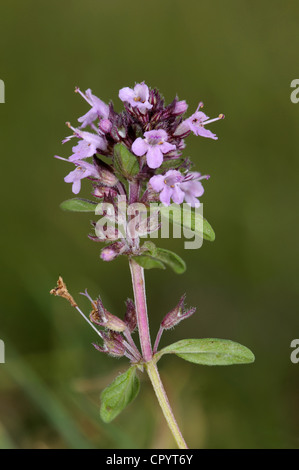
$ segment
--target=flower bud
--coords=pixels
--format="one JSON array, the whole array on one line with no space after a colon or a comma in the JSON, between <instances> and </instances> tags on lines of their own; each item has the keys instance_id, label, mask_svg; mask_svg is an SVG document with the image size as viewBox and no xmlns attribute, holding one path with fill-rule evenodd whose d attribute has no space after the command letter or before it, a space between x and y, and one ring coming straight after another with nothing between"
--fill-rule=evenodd
<instances>
[{"instance_id":1,"label":"flower bud","mask_svg":"<svg viewBox=\"0 0 299 470\"><path fill-rule=\"evenodd\" d=\"M177 306L167 314L164 318L161 323L161 327L166 330L167 330L177 325L182 320L187 318L193 314L196 310L196 308L195 307L188 310L184 310L184 303L186 295L184 294L181 298Z\"/></svg>"},{"instance_id":2,"label":"flower bud","mask_svg":"<svg viewBox=\"0 0 299 470\"><path fill-rule=\"evenodd\" d=\"M112 127L112 124L109 119L101 119L99 123L99 129L104 133L109 133Z\"/></svg>"},{"instance_id":3,"label":"flower bud","mask_svg":"<svg viewBox=\"0 0 299 470\"><path fill-rule=\"evenodd\" d=\"M111 187L115 186L118 182L119 181L117 177L114 174L109 166L105 163L101 161L98 157L94 156L93 159L100 177L101 183L105 185L106 186Z\"/></svg>"},{"instance_id":4,"label":"flower bud","mask_svg":"<svg viewBox=\"0 0 299 470\"><path fill-rule=\"evenodd\" d=\"M113 188L105 186L95 186L92 194L94 197L101 198L107 197L109 196L116 197L118 193Z\"/></svg>"},{"instance_id":5,"label":"flower bud","mask_svg":"<svg viewBox=\"0 0 299 470\"><path fill-rule=\"evenodd\" d=\"M127 299L126 304L126 308L127 308L124 320L130 332L133 332L135 329L137 325L137 317L136 310L134 302L131 299Z\"/></svg>"},{"instance_id":6,"label":"flower bud","mask_svg":"<svg viewBox=\"0 0 299 470\"><path fill-rule=\"evenodd\" d=\"M188 106L185 100L181 101L176 102L173 112L173 115L179 115L183 114L187 111L188 107Z\"/></svg>"},{"instance_id":7,"label":"flower bud","mask_svg":"<svg viewBox=\"0 0 299 470\"><path fill-rule=\"evenodd\" d=\"M101 254L100 256L102 260L107 261L111 261L123 253L126 249L126 245L122 242L116 242L102 249Z\"/></svg>"}]
</instances>

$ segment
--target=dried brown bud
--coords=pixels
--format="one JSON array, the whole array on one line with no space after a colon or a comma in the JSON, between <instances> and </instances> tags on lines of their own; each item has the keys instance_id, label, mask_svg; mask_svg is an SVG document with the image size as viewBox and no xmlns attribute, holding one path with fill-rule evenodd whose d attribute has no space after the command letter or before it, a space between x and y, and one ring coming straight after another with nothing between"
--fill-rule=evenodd
<instances>
[{"instance_id":1,"label":"dried brown bud","mask_svg":"<svg viewBox=\"0 0 299 470\"><path fill-rule=\"evenodd\" d=\"M50 294L57 296L63 297L64 298L70 303L72 307L77 307L77 303L75 302L73 298L69 293L65 283L64 282L61 276L59 276L59 278L57 282L57 287L56 287L50 291Z\"/></svg>"}]
</instances>

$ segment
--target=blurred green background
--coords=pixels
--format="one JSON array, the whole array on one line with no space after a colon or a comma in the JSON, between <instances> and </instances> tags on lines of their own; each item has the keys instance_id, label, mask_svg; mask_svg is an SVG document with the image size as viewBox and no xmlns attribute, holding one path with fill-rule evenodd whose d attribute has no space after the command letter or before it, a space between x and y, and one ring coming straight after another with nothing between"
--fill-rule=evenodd
<instances>
[{"instance_id":1,"label":"blurred green background","mask_svg":"<svg viewBox=\"0 0 299 470\"><path fill-rule=\"evenodd\" d=\"M60 273L83 309L88 312L88 302L77 294L87 287L92 296L101 294L111 312L124 315L124 300L132 294L126 259L104 264L99 259L99 245L87 240L90 215L63 213L59 208L60 201L71 197L71 187L62 181L68 170L67 164L54 159L52 155L70 156L71 144L61 145L61 140L69 133L64 122L75 122L89 107L74 91L75 85L84 90L89 87L105 101L113 100L117 110L122 109L117 90L143 80L150 86L159 88L169 103L176 94L188 102L191 113L203 99L207 115L214 117L223 111L227 119L209 126L219 137L218 142L193 136L188 139L185 154L195 161L197 170L211 175L203 198L204 214L215 229L215 243L205 242L200 250L184 250L182 239L162 243L179 253L187 261L188 271L179 277L170 271L148 271L146 275L151 331L155 335L162 317L186 291L188 304L198 306L197 314L163 337L162 346L186 337L216 337L232 339L248 346L256 355L256 364L226 368L203 368L173 357L164 357L160 363L161 375L186 440L194 448L299 448L299 366L290 362L290 340L299 337L298 302L298 198L299 106L290 102L291 80L298 78L299 4L294 1L197 0L105 1L13 0L0 7L0 77L6 84L6 103L0 105L2 260L0 336L6 344L6 364L0 364L0 448L170 448L174 446L148 380L143 376L139 397L111 425L105 425L99 419L99 394L126 365L126 361L102 356L90 345L95 339L94 333L65 301L48 295ZM88 195L86 183L81 194Z\"/></svg>"}]
</instances>

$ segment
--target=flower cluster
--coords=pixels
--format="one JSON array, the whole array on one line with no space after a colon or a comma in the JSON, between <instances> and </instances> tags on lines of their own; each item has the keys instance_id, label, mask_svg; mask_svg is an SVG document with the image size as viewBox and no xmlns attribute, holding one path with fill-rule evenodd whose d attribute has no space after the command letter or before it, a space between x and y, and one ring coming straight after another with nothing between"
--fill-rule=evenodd
<instances>
[{"instance_id":1,"label":"flower cluster","mask_svg":"<svg viewBox=\"0 0 299 470\"><path fill-rule=\"evenodd\" d=\"M185 117L188 107L186 102L176 97L170 104L166 105L163 98L157 89L151 89L143 82L136 84L134 88L124 87L118 93L124 107L123 112L117 113L112 103L106 104L88 89L83 93L79 88L75 89L86 101L90 107L87 113L78 118L79 126L74 128L69 122L67 125L74 133L64 139L63 144L75 138L76 142L72 148L72 153L68 158L56 157L75 166L63 180L67 183L71 183L73 194L79 194L82 180L87 178L92 184L92 195L98 200L108 201L113 204L118 196L125 196L130 203L141 202L146 205L153 201L169 206L173 202L179 205L185 201L190 207L198 207L200 203L198 198L204 193L203 180L210 177L190 170L192 165L190 159L183 156L186 137L191 134L217 140L216 135L206 128L208 124L223 118L222 114L212 120L202 112L203 103L200 102L195 112L190 117ZM112 250L108 248L103 254L103 260L114 259L110 252ZM124 243L118 250L117 255L126 251ZM120 157L120 147L128 154Z\"/></svg>"}]
</instances>

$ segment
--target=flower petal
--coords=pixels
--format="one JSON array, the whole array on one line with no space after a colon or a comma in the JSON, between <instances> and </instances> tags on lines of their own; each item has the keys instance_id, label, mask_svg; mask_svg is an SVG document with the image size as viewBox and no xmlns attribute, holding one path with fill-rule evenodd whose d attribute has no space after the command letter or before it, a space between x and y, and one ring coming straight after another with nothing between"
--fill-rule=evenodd
<instances>
[{"instance_id":1,"label":"flower petal","mask_svg":"<svg viewBox=\"0 0 299 470\"><path fill-rule=\"evenodd\" d=\"M145 141L145 140L139 137L139 138L136 139L132 145L132 148L131 148L134 154L138 156L142 156L146 153L148 149L148 145Z\"/></svg>"},{"instance_id":2,"label":"flower petal","mask_svg":"<svg viewBox=\"0 0 299 470\"><path fill-rule=\"evenodd\" d=\"M82 123L81 128L84 128L89 125L96 119L97 119L98 115L94 108L91 108L86 114L81 117L78 118L78 121Z\"/></svg>"},{"instance_id":3,"label":"flower petal","mask_svg":"<svg viewBox=\"0 0 299 470\"><path fill-rule=\"evenodd\" d=\"M177 204L181 204L183 202L185 195L185 193L180 189L178 185L174 185L176 186L173 189L172 198L173 202Z\"/></svg>"},{"instance_id":4,"label":"flower petal","mask_svg":"<svg viewBox=\"0 0 299 470\"><path fill-rule=\"evenodd\" d=\"M164 205L169 206L170 204L170 199L173 191L172 188L165 186L163 190L160 195L160 200Z\"/></svg>"},{"instance_id":5,"label":"flower petal","mask_svg":"<svg viewBox=\"0 0 299 470\"><path fill-rule=\"evenodd\" d=\"M64 181L67 183L73 183L77 178L78 173L78 169L76 167L76 169L71 171L68 175L65 176Z\"/></svg>"},{"instance_id":6,"label":"flower petal","mask_svg":"<svg viewBox=\"0 0 299 470\"><path fill-rule=\"evenodd\" d=\"M131 88L127 87L125 87L120 90L119 91L119 97L121 101L124 101L129 102L134 99L135 93L134 95L134 91Z\"/></svg>"},{"instance_id":7,"label":"flower petal","mask_svg":"<svg viewBox=\"0 0 299 470\"><path fill-rule=\"evenodd\" d=\"M193 180L182 183L181 183L180 187L182 190L183 191L188 194L192 194L193 196L198 197L202 196L204 192L204 188L200 181L196 181Z\"/></svg>"},{"instance_id":8,"label":"flower petal","mask_svg":"<svg viewBox=\"0 0 299 470\"><path fill-rule=\"evenodd\" d=\"M176 146L167 142L165 142L159 146L160 149L164 154L176 149Z\"/></svg>"},{"instance_id":9,"label":"flower petal","mask_svg":"<svg viewBox=\"0 0 299 470\"><path fill-rule=\"evenodd\" d=\"M149 181L150 184L154 190L154 191L158 192L162 191L162 190L165 186L164 180L164 176L162 175L154 175Z\"/></svg>"},{"instance_id":10,"label":"flower petal","mask_svg":"<svg viewBox=\"0 0 299 470\"><path fill-rule=\"evenodd\" d=\"M74 162L75 160L79 160L93 156L96 152L96 150L94 146L87 142L83 140L80 140L77 145L72 148L73 153L74 154L69 157L69 161Z\"/></svg>"},{"instance_id":11,"label":"flower petal","mask_svg":"<svg viewBox=\"0 0 299 470\"><path fill-rule=\"evenodd\" d=\"M161 165L163 161L163 154L159 148L159 146L149 146L147 153L147 163L150 168L155 169L161 166Z\"/></svg>"},{"instance_id":12,"label":"flower petal","mask_svg":"<svg viewBox=\"0 0 299 470\"><path fill-rule=\"evenodd\" d=\"M74 194L78 194L80 192L81 186L81 179L76 179L73 183L72 187L72 191Z\"/></svg>"},{"instance_id":13,"label":"flower petal","mask_svg":"<svg viewBox=\"0 0 299 470\"><path fill-rule=\"evenodd\" d=\"M199 135L203 137L210 138L214 140L216 140L219 138L209 130L208 130L203 127L198 127L197 130L196 134L197 136Z\"/></svg>"},{"instance_id":14,"label":"flower petal","mask_svg":"<svg viewBox=\"0 0 299 470\"><path fill-rule=\"evenodd\" d=\"M142 83L136 84L134 88L134 92L137 97L140 97L143 103L147 101L148 101L149 95L149 90L147 85L143 82Z\"/></svg>"},{"instance_id":15,"label":"flower petal","mask_svg":"<svg viewBox=\"0 0 299 470\"><path fill-rule=\"evenodd\" d=\"M192 207L199 207L200 205L200 203L196 197L195 197L190 193L185 193L185 199L187 203L188 204Z\"/></svg>"}]
</instances>

